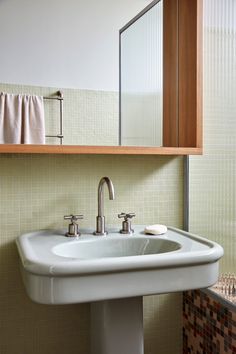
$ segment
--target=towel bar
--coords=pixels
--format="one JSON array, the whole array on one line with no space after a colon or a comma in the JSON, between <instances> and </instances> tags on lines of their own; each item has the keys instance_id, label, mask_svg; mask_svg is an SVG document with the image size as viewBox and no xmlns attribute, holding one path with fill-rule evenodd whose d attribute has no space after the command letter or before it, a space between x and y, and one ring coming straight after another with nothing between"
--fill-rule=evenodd
<instances>
[{"instance_id":1,"label":"towel bar","mask_svg":"<svg viewBox=\"0 0 236 354\"><path fill-rule=\"evenodd\" d=\"M64 144L63 143L63 137L64 139L63 132L63 99L64 101L63 93L62 91L58 91L57 93L56 91L56 96L44 96L43 99L46 100L59 100L60 108L60 113L59 130L59 134L53 135L46 135L46 137L52 137L59 138L60 140L60 145Z\"/></svg>"}]
</instances>

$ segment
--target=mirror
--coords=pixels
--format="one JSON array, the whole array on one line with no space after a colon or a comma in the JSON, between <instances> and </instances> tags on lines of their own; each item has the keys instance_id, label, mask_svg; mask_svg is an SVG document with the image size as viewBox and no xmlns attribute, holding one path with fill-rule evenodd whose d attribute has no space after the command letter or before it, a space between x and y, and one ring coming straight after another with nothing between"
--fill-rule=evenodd
<instances>
[{"instance_id":1,"label":"mirror","mask_svg":"<svg viewBox=\"0 0 236 354\"><path fill-rule=\"evenodd\" d=\"M12 0L8 2L0 2L0 28L2 36L2 46L0 64L2 71L0 87L0 92L18 94L30 94L56 98L59 90L63 92L63 128L61 133L60 122L60 100L44 100L45 124L46 144L60 144L61 139L64 145L119 145L119 29L147 5L147 0L135 0L130 4L123 0L118 3L102 0L99 4L95 1L89 2L71 0L65 4L59 4L54 0L49 3L45 0L39 4L34 2ZM146 25L150 27L145 33L145 24L140 21L139 32L144 24L144 32L141 46L145 46L145 36L151 34L155 37L154 18L157 14L154 9L150 19L146 18ZM149 108L149 112L157 109L161 112L161 107L151 98L153 106ZM161 53L155 48L155 54L161 64ZM156 70L155 65L156 57L153 57L153 63L150 70ZM133 145L147 145L141 139ZM156 132L161 131L161 120L157 125ZM161 145L159 137L157 143L154 139L151 145ZM62 133L65 138L52 137ZM154 90L158 82L153 82ZM152 131L154 121L149 126ZM122 146L127 143L123 139ZM145 104L147 109L148 97ZM159 35L161 37L161 23ZM143 61L140 65L146 65Z\"/></svg>"},{"instance_id":2,"label":"mirror","mask_svg":"<svg viewBox=\"0 0 236 354\"><path fill-rule=\"evenodd\" d=\"M163 0L153 3L140 14L127 24L120 32L120 136L120 144L126 146L163 146L163 43Z\"/></svg>"},{"instance_id":3,"label":"mirror","mask_svg":"<svg viewBox=\"0 0 236 354\"><path fill-rule=\"evenodd\" d=\"M45 122L46 128L46 144L59 145L63 134L63 145L88 146L101 146L97 153L109 153L130 152L129 146L133 146L133 153L140 153L145 146L150 148L143 153L160 153L165 150L155 150L156 146L191 148L201 150L202 143L201 122L201 87L202 67L201 62L202 0L134 0L129 3L125 0L115 1L106 0L96 1L69 0L63 3L53 0L43 0L39 2L24 0L2 1L0 5L1 54L0 59L1 75L0 92L19 95L26 94L44 97ZM0 151L13 152L11 147L4 148L4 142ZM63 130L61 133L60 116L63 120ZM119 48L120 46L120 76L119 80ZM110 146L110 152L106 149L102 150L103 146ZM170 149L164 153L179 152ZM0 106L0 130L2 124ZM32 148L36 152L44 151L36 148ZM67 151L65 147L57 152ZM119 98L119 81L121 89ZM119 32L120 27L120 42L119 47ZM77 153L75 149L71 153Z\"/></svg>"}]
</instances>

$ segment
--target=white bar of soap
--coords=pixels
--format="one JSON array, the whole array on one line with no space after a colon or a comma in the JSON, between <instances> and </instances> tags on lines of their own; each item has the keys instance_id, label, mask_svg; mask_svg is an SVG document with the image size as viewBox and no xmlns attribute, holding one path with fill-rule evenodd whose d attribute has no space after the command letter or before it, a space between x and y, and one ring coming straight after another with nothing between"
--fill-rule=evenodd
<instances>
[{"instance_id":1,"label":"white bar of soap","mask_svg":"<svg viewBox=\"0 0 236 354\"><path fill-rule=\"evenodd\" d=\"M147 234L159 235L164 234L167 232L167 227L164 225L158 224L154 224L156 225L152 225L145 227L144 233L145 232Z\"/></svg>"}]
</instances>

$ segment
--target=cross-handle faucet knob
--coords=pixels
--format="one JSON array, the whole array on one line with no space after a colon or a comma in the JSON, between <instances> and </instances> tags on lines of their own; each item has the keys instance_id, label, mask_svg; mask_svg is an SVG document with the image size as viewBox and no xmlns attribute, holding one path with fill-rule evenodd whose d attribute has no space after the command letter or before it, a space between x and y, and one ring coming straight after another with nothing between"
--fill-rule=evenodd
<instances>
[{"instance_id":1,"label":"cross-handle faucet knob","mask_svg":"<svg viewBox=\"0 0 236 354\"><path fill-rule=\"evenodd\" d=\"M67 219L72 221L70 222L74 222L80 219L83 219L83 215L75 215L71 214L71 215L64 216L64 218L66 221Z\"/></svg>"},{"instance_id":2,"label":"cross-handle faucet knob","mask_svg":"<svg viewBox=\"0 0 236 354\"><path fill-rule=\"evenodd\" d=\"M64 216L64 220L70 220L71 222L68 226L68 231L65 235L68 237L75 237L80 236L79 227L78 229L78 224L75 222L78 220L83 219L83 215L71 215L73 214Z\"/></svg>"},{"instance_id":3,"label":"cross-handle faucet knob","mask_svg":"<svg viewBox=\"0 0 236 354\"><path fill-rule=\"evenodd\" d=\"M131 219L137 215L134 213L127 213L121 212L123 213L118 214L118 218L124 218L124 221L122 223L122 230L121 228L120 233L125 234L131 234L135 231L131 228Z\"/></svg>"},{"instance_id":4,"label":"cross-handle faucet knob","mask_svg":"<svg viewBox=\"0 0 236 354\"><path fill-rule=\"evenodd\" d=\"M123 213L118 214L118 218L124 218L125 221L127 221L127 220L132 218L136 216L136 214L134 213L127 213L121 212Z\"/></svg>"}]
</instances>

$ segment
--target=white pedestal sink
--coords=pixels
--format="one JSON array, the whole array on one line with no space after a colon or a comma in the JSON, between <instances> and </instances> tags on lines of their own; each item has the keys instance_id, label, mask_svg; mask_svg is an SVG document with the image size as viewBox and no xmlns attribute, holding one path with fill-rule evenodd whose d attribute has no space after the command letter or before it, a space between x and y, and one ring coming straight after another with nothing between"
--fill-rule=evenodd
<instances>
[{"instance_id":1,"label":"white pedestal sink","mask_svg":"<svg viewBox=\"0 0 236 354\"><path fill-rule=\"evenodd\" d=\"M217 281L219 261L223 254L222 247L211 241L174 228L168 228L168 232L161 236L143 235L144 226L135 226L133 235L125 236L112 229L106 237L93 236L90 230L82 230L82 236L77 239L65 238L65 230L55 231L37 231L20 236L16 241L21 260L21 266L24 283L29 297L34 301L45 304L66 304L86 302L91 302L92 326L92 354L143 354L142 313L142 295L157 294L207 287L212 285Z\"/></svg>"},{"instance_id":2,"label":"white pedestal sink","mask_svg":"<svg viewBox=\"0 0 236 354\"><path fill-rule=\"evenodd\" d=\"M130 298L102 301L91 303L91 354L144 354L143 335L143 297L137 297L135 298Z\"/></svg>"}]
</instances>

